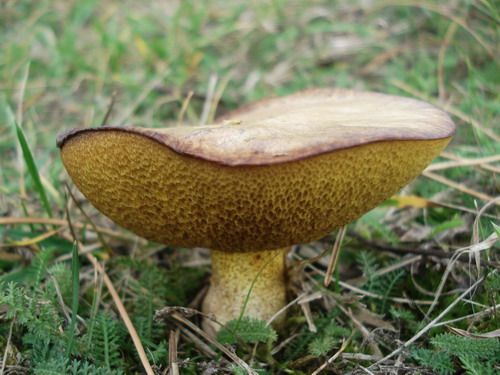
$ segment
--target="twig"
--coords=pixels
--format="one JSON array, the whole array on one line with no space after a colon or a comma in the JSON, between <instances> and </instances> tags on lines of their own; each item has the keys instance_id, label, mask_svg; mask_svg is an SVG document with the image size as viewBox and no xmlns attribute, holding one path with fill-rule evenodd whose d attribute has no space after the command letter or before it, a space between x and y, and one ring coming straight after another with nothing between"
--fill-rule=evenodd
<instances>
[{"instance_id":1,"label":"twig","mask_svg":"<svg viewBox=\"0 0 500 375\"><path fill-rule=\"evenodd\" d=\"M148 360L148 359L136 330L130 319L126 310L113 284L103 268L98 262L96 258L91 254L89 253L85 255L102 276L110 294L127 329L132 339L138 353L143 366L145 370L148 375L155 375L155 374Z\"/></svg>"},{"instance_id":2,"label":"twig","mask_svg":"<svg viewBox=\"0 0 500 375\"><path fill-rule=\"evenodd\" d=\"M382 357L374 355L370 355L362 353L342 353L341 357L346 359L350 359L366 361L376 361L381 359Z\"/></svg>"},{"instance_id":3,"label":"twig","mask_svg":"<svg viewBox=\"0 0 500 375\"><path fill-rule=\"evenodd\" d=\"M436 323L438 322L462 300L473 290L478 286L485 280L486 276L483 276L478 280L470 287L465 291L454 301L434 319L428 324L420 331L400 347L389 354L380 360L368 367L368 369L372 368L379 365L399 353L405 348L411 345L423 335L431 329L435 327Z\"/></svg>"},{"instance_id":4,"label":"twig","mask_svg":"<svg viewBox=\"0 0 500 375\"><path fill-rule=\"evenodd\" d=\"M170 375L179 375L179 369L177 361L177 344L175 332L172 330L170 331L169 342L169 361Z\"/></svg>"},{"instance_id":5,"label":"twig","mask_svg":"<svg viewBox=\"0 0 500 375\"><path fill-rule=\"evenodd\" d=\"M495 311L495 310L500 308L500 304L496 305L488 308L482 311L472 314L464 316L454 319L448 321L442 322L435 324L435 327L443 326L444 325L448 325L452 323L473 318L478 318L483 316L488 315Z\"/></svg>"},{"instance_id":6,"label":"twig","mask_svg":"<svg viewBox=\"0 0 500 375\"><path fill-rule=\"evenodd\" d=\"M312 312L311 312L309 303L302 303L304 304L300 304L300 306L303 312L306 319L308 325L309 331L315 333L317 332L317 328L314 323L313 317L312 316Z\"/></svg>"}]
</instances>

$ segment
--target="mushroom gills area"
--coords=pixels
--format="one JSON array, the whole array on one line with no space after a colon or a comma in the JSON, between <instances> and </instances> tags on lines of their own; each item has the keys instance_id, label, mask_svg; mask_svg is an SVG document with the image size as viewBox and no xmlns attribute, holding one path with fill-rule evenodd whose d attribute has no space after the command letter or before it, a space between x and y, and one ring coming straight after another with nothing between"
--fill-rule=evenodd
<instances>
[{"instance_id":1,"label":"mushroom gills area","mask_svg":"<svg viewBox=\"0 0 500 375\"><path fill-rule=\"evenodd\" d=\"M286 304L285 256L289 248L274 250L270 250L246 253L231 253L212 250L212 271L211 284L203 303L202 309L204 313L214 316L217 321L223 324L239 317L244 308L244 316L266 320L270 318ZM214 336L221 326L206 318L203 323L204 330ZM283 319L283 315L274 321L274 326L279 326Z\"/></svg>"},{"instance_id":2,"label":"mushroom gills area","mask_svg":"<svg viewBox=\"0 0 500 375\"><path fill-rule=\"evenodd\" d=\"M422 141L396 141L372 143L284 163L271 165L231 167L179 154L153 139L146 136L128 132L97 129L77 135L66 141L62 150L63 162L73 181L94 206L118 224L147 239L173 246L190 247L200 246L227 252L243 252L276 249L315 240L356 219L398 191L421 172L446 145L451 138Z\"/></svg>"}]
</instances>

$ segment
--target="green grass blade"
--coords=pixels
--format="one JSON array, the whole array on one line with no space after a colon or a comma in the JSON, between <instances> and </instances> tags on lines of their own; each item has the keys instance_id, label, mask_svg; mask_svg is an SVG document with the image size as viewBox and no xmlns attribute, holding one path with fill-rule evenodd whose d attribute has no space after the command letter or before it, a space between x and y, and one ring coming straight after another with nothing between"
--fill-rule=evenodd
<instances>
[{"instance_id":1,"label":"green grass blade","mask_svg":"<svg viewBox=\"0 0 500 375\"><path fill-rule=\"evenodd\" d=\"M36 188L40 195L45 210L50 218L53 217L49 202L45 190L41 181L40 175L30 148L25 136L24 132L15 119L15 118L10 107L7 107L11 120L14 125L18 140L20 144L25 162L31 177L34 183Z\"/></svg>"},{"instance_id":2,"label":"green grass blade","mask_svg":"<svg viewBox=\"0 0 500 375\"><path fill-rule=\"evenodd\" d=\"M80 293L79 282L79 273L80 267L78 253L78 245L76 240L73 245L72 252L72 262L71 266L72 280L72 315L69 330L68 359L70 358L74 341L76 334L75 330L76 326L77 316L79 304L79 297Z\"/></svg>"}]
</instances>

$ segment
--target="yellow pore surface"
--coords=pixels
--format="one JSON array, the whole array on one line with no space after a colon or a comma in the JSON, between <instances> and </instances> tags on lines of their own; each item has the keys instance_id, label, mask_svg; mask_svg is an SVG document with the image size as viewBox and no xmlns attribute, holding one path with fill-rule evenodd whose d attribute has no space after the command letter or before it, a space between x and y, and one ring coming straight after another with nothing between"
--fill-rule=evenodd
<instances>
[{"instance_id":1,"label":"yellow pore surface","mask_svg":"<svg viewBox=\"0 0 500 375\"><path fill-rule=\"evenodd\" d=\"M295 244L313 241L354 220L397 192L424 169L448 143L451 138L423 141L401 141L379 142L335 151L299 160L273 165L231 167L192 157L183 156L147 136L117 130L97 131L79 133L66 141L62 149L63 162L73 181L94 206L119 225L147 239L174 246L189 247L201 246L229 252L241 252L277 249Z\"/></svg>"}]
</instances>

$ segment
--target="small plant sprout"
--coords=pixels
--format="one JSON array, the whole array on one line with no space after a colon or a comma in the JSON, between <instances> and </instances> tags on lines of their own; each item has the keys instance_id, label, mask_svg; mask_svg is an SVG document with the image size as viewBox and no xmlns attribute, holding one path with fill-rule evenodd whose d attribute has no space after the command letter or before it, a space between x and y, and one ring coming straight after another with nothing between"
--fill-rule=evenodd
<instances>
[{"instance_id":1,"label":"small plant sprout","mask_svg":"<svg viewBox=\"0 0 500 375\"><path fill-rule=\"evenodd\" d=\"M211 285L203 304L203 310L223 323L239 317L244 305L246 316L267 320L286 304L285 255L292 245L316 240L356 219L398 191L422 171L450 141L455 131L455 125L444 112L422 101L377 93L325 88L308 90L288 96L264 99L228 114L212 125L175 127L159 129L107 126L66 131L58 139L64 165L76 185L96 208L120 225L149 240L180 247L206 247L212 249L212 274ZM260 271L247 302L246 298L251 284ZM205 330L216 329L206 320Z\"/></svg>"}]
</instances>

